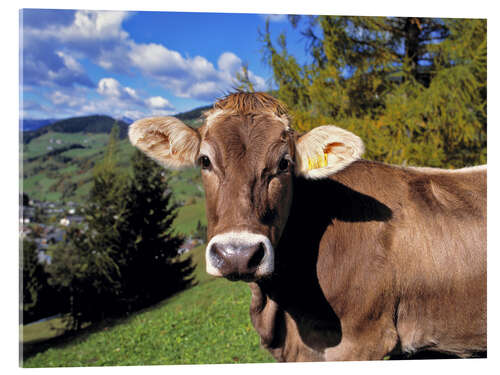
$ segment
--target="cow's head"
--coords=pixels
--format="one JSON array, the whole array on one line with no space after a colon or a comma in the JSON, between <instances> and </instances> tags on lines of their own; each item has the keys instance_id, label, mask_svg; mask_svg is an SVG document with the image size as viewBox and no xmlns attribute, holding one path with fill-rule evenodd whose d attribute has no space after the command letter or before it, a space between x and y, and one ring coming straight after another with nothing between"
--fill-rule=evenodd
<instances>
[{"instance_id":1,"label":"cow's head","mask_svg":"<svg viewBox=\"0 0 500 375\"><path fill-rule=\"evenodd\" d=\"M275 251L288 217L292 200L294 175L314 179L326 177L340 170L361 156L364 147L362 141L354 134L334 126L323 126L315 128L304 135L299 135L291 129L285 107L277 100L266 94L235 93L227 96L215 104L213 109L206 113L204 125L198 129L190 128L174 117L163 117L143 119L131 125L129 135L132 144L168 168L179 168L196 164L200 165L205 191L209 241L206 251L207 272L212 275L251 281L271 275L274 269Z\"/></svg>"}]
</instances>

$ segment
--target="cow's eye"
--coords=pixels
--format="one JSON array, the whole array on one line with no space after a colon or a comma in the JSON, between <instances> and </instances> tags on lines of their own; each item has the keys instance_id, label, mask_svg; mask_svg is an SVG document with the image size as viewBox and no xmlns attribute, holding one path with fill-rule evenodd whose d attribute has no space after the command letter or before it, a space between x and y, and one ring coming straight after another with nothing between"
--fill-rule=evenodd
<instances>
[{"instance_id":1,"label":"cow's eye","mask_svg":"<svg viewBox=\"0 0 500 375\"><path fill-rule=\"evenodd\" d=\"M209 169L211 165L210 159L206 156L205 157L204 155L199 158L198 162L202 169Z\"/></svg>"},{"instance_id":2,"label":"cow's eye","mask_svg":"<svg viewBox=\"0 0 500 375\"><path fill-rule=\"evenodd\" d=\"M287 160L284 156L280 161L278 167L278 168L280 172L284 172L284 171L288 170L289 166L289 160Z\"/></svg>"}]
</instances>

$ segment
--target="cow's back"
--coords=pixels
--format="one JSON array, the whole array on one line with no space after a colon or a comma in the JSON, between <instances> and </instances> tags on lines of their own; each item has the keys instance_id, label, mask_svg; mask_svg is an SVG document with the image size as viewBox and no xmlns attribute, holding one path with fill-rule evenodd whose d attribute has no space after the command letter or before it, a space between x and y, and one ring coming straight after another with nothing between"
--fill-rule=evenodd
<instances>
[{"instance_id":1,"label":"cow's back","mask_svg":"<svg viewBox=\"0 0 500 375\"><path fill-rule=\"evenodd\" d=\"M350 308L366 309L367 320L387 312L387 304L393 308L394 321L401 349L409 352L426 347L464 356L475 350L486 350L486 168L473 168L456 171L448 171L426 168L404 168L360 160L331 178L350 192L341 195L336 220L326 229L320 245L318 264L318 279L334 309L341 315L349 314ZM356 200L365 200L358 209ZM356 214L350 216L346 213L350 210Z\"/></svg>"}]
</instances>

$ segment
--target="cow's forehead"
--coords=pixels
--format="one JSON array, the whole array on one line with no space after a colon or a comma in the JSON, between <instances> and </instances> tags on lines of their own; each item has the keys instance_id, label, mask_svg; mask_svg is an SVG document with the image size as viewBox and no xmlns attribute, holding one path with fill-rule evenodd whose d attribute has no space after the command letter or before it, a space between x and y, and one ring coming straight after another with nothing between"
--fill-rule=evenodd
<instances>
[{"instance_id":1,"label":"cow's forehead","mask_svg":"<svg viewBox=\"0 0 500 375\"><path fill-rule=\"evenodd\" d=\"M288 122L271 113L263 113L242 115L218 113L212 117L208 117L201 131L202 143L205 142L215 143L225 158L237 158L243 154L265 155L270 145L274 143L286 142L286 135L289 130Z\"/></svg>"}]
</instances>

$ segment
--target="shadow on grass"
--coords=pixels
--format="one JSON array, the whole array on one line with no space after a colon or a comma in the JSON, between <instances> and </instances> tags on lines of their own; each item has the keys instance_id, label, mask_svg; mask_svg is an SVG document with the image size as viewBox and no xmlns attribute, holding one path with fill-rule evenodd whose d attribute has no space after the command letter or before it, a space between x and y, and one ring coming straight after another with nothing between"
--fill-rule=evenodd
<instances>
[{"instance_id":1,"label":"shadow on grass","mask_svg":"<svg viewBox=\"0 0 500 375\"><path fill-rule=\"evenodd\" d=\"M27 343L20 342L20 363L30 358L51 348L62 348L74 343L83 342L92 334L102 330L106 330L114 326L127 322L131 316L122 317L111 319L107 319L76 331L62 328L53 328L56 332L56 337L45 339L34 340Z\"/></svg>"},{"instance_id":2,"label":"shadow on grass","mask_svg":"<svg viewBox=\"0 0 500 375\"><path fill-rule=\"evenodd\" d=\"M183 292L199 285L196 281L190 287L176 293L161 301L141 309L118 316L106 318L101 321L93 323L81 329L76 331L63 328L52 328L57 336L47 339L33 340L27 343L20 342L20 361L21 367L24 361L51 348L64 348L70 345L77 344L85 341L90 336L101 331L106 331L122 324L126 324L137 315L156 309L164 305Z\"/></svg>"}]
</instances>

